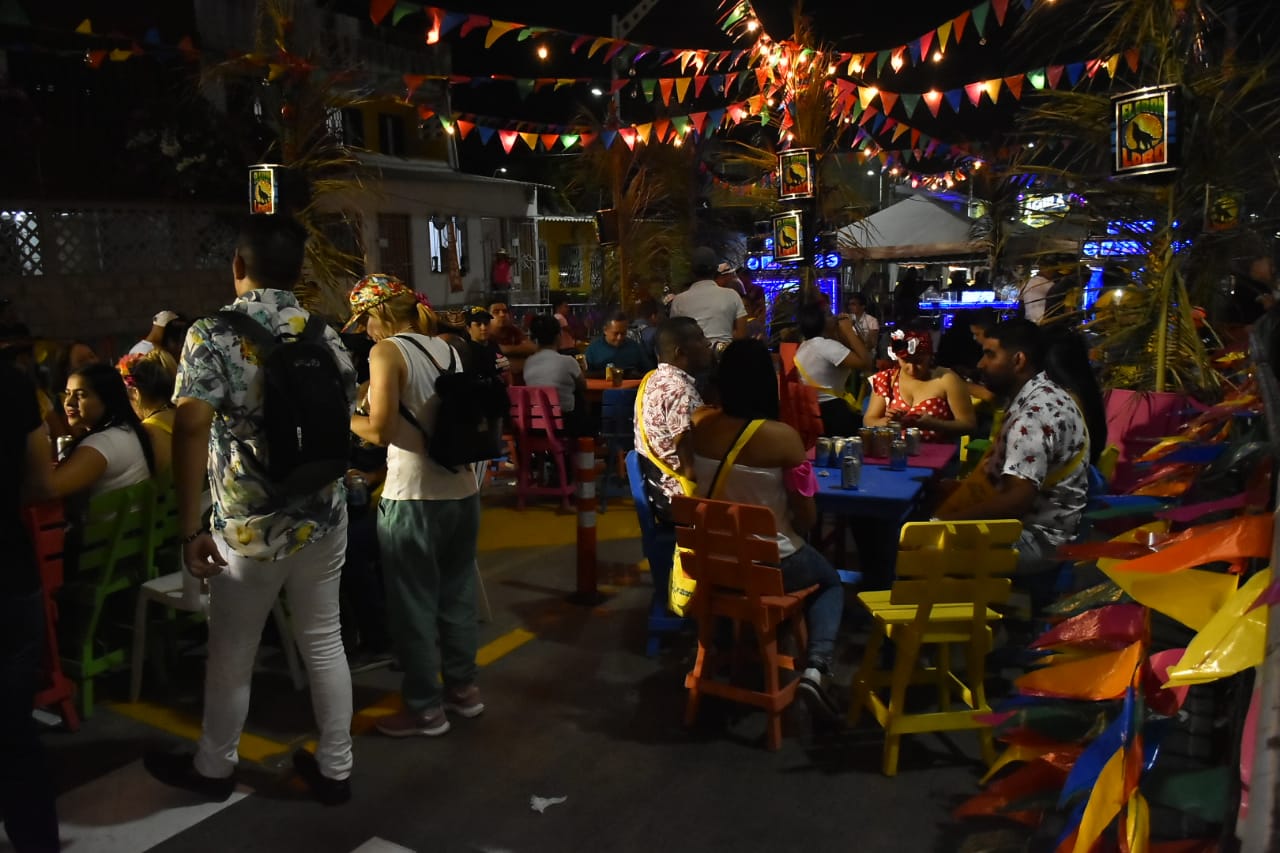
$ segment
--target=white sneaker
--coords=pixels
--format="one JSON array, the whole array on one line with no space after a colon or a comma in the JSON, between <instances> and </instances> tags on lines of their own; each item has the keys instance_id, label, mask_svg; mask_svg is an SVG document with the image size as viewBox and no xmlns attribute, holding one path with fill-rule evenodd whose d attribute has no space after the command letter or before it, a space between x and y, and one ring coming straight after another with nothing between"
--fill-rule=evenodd
<instances>
[{"instance_id":1,"label":"white sneaker","mask_svg":"<svg viewBox=\"0 0 1280 853\"><path fill-rule=\"evenodd\" d=\"M815 666L805 669L800 677L797 689L814 716L833 721L840 719L840 713L828 691L828 685L829 677Z\"/></svg>"}]
</instances>

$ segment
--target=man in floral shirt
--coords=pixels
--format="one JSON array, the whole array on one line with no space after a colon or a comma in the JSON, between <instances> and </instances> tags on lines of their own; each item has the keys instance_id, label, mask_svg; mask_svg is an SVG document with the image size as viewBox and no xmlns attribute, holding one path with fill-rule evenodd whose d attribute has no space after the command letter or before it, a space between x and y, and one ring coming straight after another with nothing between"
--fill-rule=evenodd
<instances>
[{"instance_id":1,"label":"man in floral shirt","mask_svg":"<svg viewBox=\"0 0 1280 853\"><path fill-rule=\"evenodd\" d=\"M642 458L642 468L645 472L646 490L659 522L668 523L671 498L685 493L678 479L665 472L664 467L684 477L692 477L692 453L683 441L693 426L694 414L703 404L692 374L707 368L711 360L710 344L698 324L693 318L681 317L668 319L660 325L658 335L659 366L645 377L638 400L634 431L635 446Z\"/></svg>"},{"instance_id":2,"label":"man in floral shirt","mask_svg":"<svg viewBox=\"0 0 1280 853\"><path fill-rule=\"evenodd\" d=\"M320 736L315 755L299 749L293 763L318 799L329 804L348 800L352 760L350 675L340 635L338 594L347 536L346 492L336 481L316 493L289 499L277 493L259 463L265 443L263 401L264 378L257 351L217 315L196 321L188 332L176 384L173 464L184 563L188 571L210 583L209 639L202 738L196 755L150 754L145 765L161 781L223 800L233 791L239 738L247 715L252 672L262 626L282 588L287 592L295 634L306 663ZM244 313L276 335L301 332L309 318L289 289L300 279L306 232L288 216L249 216L241 230L232 266L237 299L225 309ZM336 331L327 328L323 336L343 377L348 405L355 406L355 371ZM212 494L211 521L202 518L201 493L207 480Z\"/></svg>"},{"instance_id":3,"label":"man in floral shirt","mask_svg":"<svg viewBox=\"0 0 1280 853\"><path fill-rule=\"evenodd\" d=\"M1081 411L1069 393L1048 379L1042 369L1045 348L1040 327L1028 320L1015 320L995 325L986 333L979 367L989 388L1000 398L1007 400L1004 419L993 451L984 461L984 472L994 488L989 499L944 516L949 519L1020 519L1024 528L1019 543L1018 573L1023 576L1046 575L1056 567L1056 549L1074 537L1086 504L1089 458L1089 437Z\"/></svg>"}]
</instances>

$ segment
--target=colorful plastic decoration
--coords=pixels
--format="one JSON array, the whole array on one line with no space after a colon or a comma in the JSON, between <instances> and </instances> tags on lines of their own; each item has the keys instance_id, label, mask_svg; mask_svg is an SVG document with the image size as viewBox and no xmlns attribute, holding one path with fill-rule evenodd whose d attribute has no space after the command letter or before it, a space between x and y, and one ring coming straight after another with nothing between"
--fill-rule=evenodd
<instances>
[{"instance_id":1,"label":"colorful plastic decoration","mask_svg":"<svg viewBox=\"0 0 1280 853\"><path fill-rule=\"evenodd\" d=\"M1271 583L1272 571L1268 568L1257 573L1229 599L1192 640L1180 662L1170 669L1166 687L1203 683L1226 677L1262 663L1265 651L1268 609L1250 607Z\"/></svg>"},{"instance_id":2,"label":"colorful plastic decoration","mask_svg":"<svg viewBox=\"0 0 1280 853\"><path fill-rule=\"evenodd\" d=\"M1144 632L1146 610L1143 606L1135 604L1116 604L1093 609L1066 620L1047 631L1032 643L1032 648L1046 648L1069 645L1076 650L1119 650L1142 639Z\"/></svg>"},{"instance_id":3,"label":"colorful plastic decoration","mask_svg":"<svg viewBox=\"0 0 1280 853\"><path fill-rule=\"evenodd\" d=\"M1030 672L1016 679L1015 684L1020 691L1029 695L1097 701L1121 697L1134 679L1143 655L1142 643L1134 643L1119 651L1102 653L1081 661L1070 662Z\"/></svg>"}]
</instances>

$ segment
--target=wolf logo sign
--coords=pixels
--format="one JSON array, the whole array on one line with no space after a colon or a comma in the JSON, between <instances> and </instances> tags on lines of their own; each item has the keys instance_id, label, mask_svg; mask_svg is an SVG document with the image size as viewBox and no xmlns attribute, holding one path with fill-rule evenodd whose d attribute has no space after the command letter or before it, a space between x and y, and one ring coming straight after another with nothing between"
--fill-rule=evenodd
<instances>
[{"instance_id":1,"label":"wolf logo sign","mask_svg":"<svg viewBox=\"0 0 1280 853\"><path fill-rule=\"evenodd\" d=\"M773 217L774 247L774 259L779 262L794 262L803 260L806 256L801 215L799 211L790 211Z\"/></svg>"},{"instance_id":2,"label":"wolf logo sign","mask_svg":"<svg viewBox=\"0 0 1280 853\"><path fill-rule=\"evenodd\" d=\"M1114 175L1138 175L1172 171L1176 167L1173 156L1173 147L1175 140L1175 113L1172 107L1172 89L1164 87L1126 93L1113 98L1115 117L1113 128Z\"/></svg>"},{"instance_id":3,"label":"wolf logo sign","mask_svg":"<svg viewBox=\"0 0 1280 853\"><path fill-rule=\"evenodd\" d=\"M812 197L814 193L815 154L813 149L794 149L778 154L779 188L779 200L786 200Z\"/></svg>"}]
</instances>

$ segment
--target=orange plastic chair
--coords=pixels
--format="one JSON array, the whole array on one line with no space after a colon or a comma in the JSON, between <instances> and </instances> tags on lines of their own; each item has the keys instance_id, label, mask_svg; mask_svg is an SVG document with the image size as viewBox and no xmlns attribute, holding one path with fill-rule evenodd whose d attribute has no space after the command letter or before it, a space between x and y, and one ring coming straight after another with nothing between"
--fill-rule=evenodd
<instances>
[{"instance_id":1,"label":"orange plastic chair","mask_svg":"<svg viewBox=\"0 0 1280 853\"><path fill-rule=\"evenodd\" d=\"M793 369L795 356L799 346L797 342L781 342L778 351L781 364L781 374L785 376L789 375Z\"/></svg>"},{"instance_id":2,"label":"orange plastic chair","mask_svg":"<svg viewBox=\"0 0 1280 853\"><path fill-rule=\"evenodd\" d=\"M768 716L765 745L772 751L781 746L781 714L793 701L798 679L782 684L782 671L798 669L796 658L778 652L780 629L789 629L802 656L808 641L804 612L805 599L816 590L815 586L789 593L784 592L776 537L777 527L773 514L767 507L681 496L673 498L672 509L683 570L698 582L689 609L698 626L698 649L694 666L684 682L688 692L684 724L694 724L703 694L763 709ZM729 618L734 624L734 664L741 663L741 628L750 627L756 638L764 679L764 690L747 689L733 684L736 666L731 669L729 682L715 680L715 637L717 617Z\"/></svg>"},{"instance_id":3,"label":"orange plastic chair","mask_svg":"<svg viewBox=\"0 0 1280 853\"><path fill-rule=\"evenodd\" d=\"M793 371L787 371L779 375L780 419L798 431L807 450L812 450L816 444L817 438L824 434L824 427L816 389L801 382Z\"/></svg>"},{"instance_id":4,"label":"orange plastic chair","mask_svg":"<svg viewBox=\"0 0 1280 853\"><path fill-rule=\"evenodd\" d=\"M75 692L74 684L63 672L57 633L58 611L55 596L63 584L63 556L66 526L62 504L58 501L28 507L24 512L24 520L32 540L41 578L42 597L45 614L45 642L42 659L44 685L36 694L34 706L38 708L57 706L68 731L75 732L81 725L73 700Z\"/></svg>"},{"instance_id":5,"label":"orange plastic chair","mask_svg":"<svg viewBox=\"0 0 1280 853\"><path fill-rule=\"evenodd\" d=\"M524 509L527 498L531 496L558 496L565 511L570 509L569 498L575 489L569 480L567 458L572 446L564 431L563 419L556 389L550 386L510 386L509 390L512 406L511 413L515 437L517 477L516 492L518 509ZM533 477L533 454L541 452L550 454L558 476L558 485L536 484Z\"/></svg>"}]
</instances>

